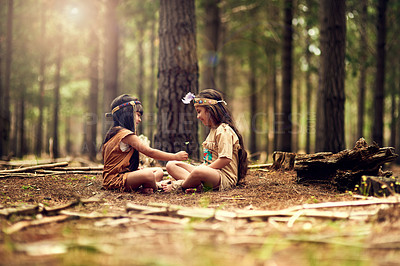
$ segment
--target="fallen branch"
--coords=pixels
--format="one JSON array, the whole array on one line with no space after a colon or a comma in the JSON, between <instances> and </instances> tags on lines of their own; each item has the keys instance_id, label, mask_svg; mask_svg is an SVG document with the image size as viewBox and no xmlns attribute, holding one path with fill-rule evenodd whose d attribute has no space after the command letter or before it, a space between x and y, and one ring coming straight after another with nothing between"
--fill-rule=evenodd
<instances>
[{"instance_id":1,"label":"fallen branch","mask_svg":"<svg viewBox=\"0 0 400 266\"><path fill-rule=\"evenodd\" d=\"M348 207L359 207L372 205L391 204L399 204L400 202L400 198L396 197L389 197L391 198L382 199L378 199L359 201L348 201L334 202L330 202L311 204L305 204L285 209L287 211L296 211L304 209L312 209L327 208Z\"/></svg>"},{"instance_id":2,"label":"fallen branch","mask_svg":"<svg viewBox=\"0 0 400 266\"><path fill-rule=\"evenodd\" d=\"M85 199L78 199L60 206L52 207L45 207L41 204L36 205L32 206L17 208L10 208L0 209L0 216L7 218L7 219L13 215L26 216L41 214L49 216L59 215L60 211L76 206L80 204L95 203L100 201L100 199L92 197L93 198Z\"/></svg>"},{"instance_id":3,"label":"fallen branch","mask_svg":"<svg viewBox=\"0 0 400 266\"><path fill-rule=\"evenodd\" d=\"M272 163L268 163L266 164L259 164L249 165L248 168L250 169L265 168L270 168L272 165Z\"/></svg>"},{"instance_id":4,"label":"fallen branch","mask_svg":"<svg viewBox=\"0 0 400 266\"><path fill-rule=\"evenodd\" d=\"M32 206L17 208L10 208L0 209L0 216L2 216L8 219L10 216L15 215L22 215L22 216L26 215L30 216L31 215L38 214L41 210L41 206L37 205L33 206Z\"/></svg>"},{"instance_id":5,"label":"fallen branch","mask_svg":"<svg viewBox=\"0 0 400 266\"><path fill-rule=\"evenodd\" d=\"M5 170L0 171L0 174L16 173L27 172L36 170L41 169L51 169L55 167L60 167L67 166L68 164L68 162L59 162L61 163L56 163L48 164L38 165L27 167L19 168L15 169Z\"/></svg>"},{"instance_id":6,"label":"fallen branch","mask_svg":"<svg viewBox=\"0 0 400 266\"><path fill-rule=\"evenodd\" d=\"M50 217L46 217L39 220L27 221L22 221L12 225L6 229L5 228L4 233L8 234L12 234L21 230L25 228L33 226L37 226L56 222L61 222L73 218L73 217L66 215L58 215L60 216Z\"/></svg>"}]
</instances>

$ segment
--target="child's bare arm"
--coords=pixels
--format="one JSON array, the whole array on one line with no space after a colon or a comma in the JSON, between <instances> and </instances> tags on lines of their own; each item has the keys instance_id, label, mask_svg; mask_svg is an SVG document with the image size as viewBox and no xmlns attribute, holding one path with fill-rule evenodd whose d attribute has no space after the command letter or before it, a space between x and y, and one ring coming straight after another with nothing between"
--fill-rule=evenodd
<instances>
[{"instance_id":1,"label":"child's bare arm","mask_svg":"<svg viewBox=\"0 0 400 266\"><path fill-rule=\"evenodd\" d=\"M148 147L147 145L142 144L141 140L135 135L127 135L123 140L123 142L128 144L138 151L146 155L147 156L157 160L162 160L166 161L173 160L183 161L188 159L188 155L186 152L182 151L175 153L170 153Z\"/></svg>"},{"instance_id":2,"label":"child's bare arm","mask_svg":"<svg viewBox=\"0 0 400 266\"><path fill-rule=\"evenodd\" d=\"M222 158L219 158L213 162L209 165L208 166L214 169L221 169L227 165L231 162L231 159L224 157L220 157Z\"/></svg>"}]
</instances>

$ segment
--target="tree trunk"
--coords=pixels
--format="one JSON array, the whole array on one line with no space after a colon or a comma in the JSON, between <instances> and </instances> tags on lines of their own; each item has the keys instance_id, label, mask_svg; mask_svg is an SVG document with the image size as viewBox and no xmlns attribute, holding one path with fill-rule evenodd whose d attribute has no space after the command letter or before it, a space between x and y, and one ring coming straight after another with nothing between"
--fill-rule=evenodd
<instances>
[{"instance_id":1,"label":"tree trunk","mask_svg":"<svg viewBox=\"0 0 400 266\"><path fill-rule=\"evenodd\" d=\"M205 20L205 33L204 35L205 39L203 44L205 51L204 59L204 63L201 70L201 78L200 87L204 89L205 88L216 88L216 76L218 57L217 58L218 44L218 40L220 32L220 11L219 6L220 0L204 0Z\"/></svg>"},{"instance_id":2,"label":"tree trunk","mask_svg":"<svg viewBox=\"0 0 400 266\"><path fill-rule=\"evenodd\" d=\"M305 74L306 92L306 144L305 149L306 153L310 153L311 151L311 113L312 93L313 87L312 89L311 74L312 70L311 61L311 52L309 51L309 47L311 40L311 38L309 34L307 34L306 41L306 46L305 57L308 67L308 68ZM309 25L307 25L307 29L309 29Z\"/></svg>"},{"instance_id":3,"label":"tree trunk","mask_svg":"<svg viewBox=\"0 0 400 266\"><path fill-rule=\"evenodd\" d=\"M321 45L321 54L320 77L317 116L317 126L316 147L317 151L324 151L339 152L345 148L344 127L344 107L345 95L344 90L345 68L344 60L345 58L346 32L345 0L323 0L321 3L320 21L321 29L320 41Z\"/></svg>"},{"instance_id":4,"label":"tree trunk","mask_svg":"<svg viewBox=\"0 0 400 266\"><path fill-rule=\"evenodd\" d=\"M217 88L222 92L225 97L225 101L227 101L229 105L230 95L228 89L228 60L227 55L224 50L226 40L227 30L227 23L225 22L220 21L220 26L219 45L218 43L219 50L218 55L219 55L217 72L218 74L218 84ZM220 13L223 12L223 8L220 12ZM221 21L221 16L220 19Z\"/></svg>"},{"instance_id":5,"label":"tree trunk","mask_svg":"<svg viewBox=\"0 0 400 266\"><path fill-rule=\"evenodd\" d=\"M12 43L13 35L13 20L14 2L13 0L9 0L7 10L7 31L6 42L5 65L4 88L2 97L3 101L1 103L1 114L0 114L2 122L0 132L0 146L1 152L0 156L4 156L9 157L10 147L9 148L10 136L11 124L10 101L11 73L12 55L12 49L13 41Z\"/></svg>"},{"instance_id":6,"label":"tree trunk","mask_svg":"<svg viewBox=\"0 0 400 266\"><path fill-rule=\"evenodd\" d=\"M383 143L383 110L384 92L385 70L385 59L386 29L386 12L387 4L388 0L378 0L378 4L377 9L378 13L377 26L376 61L376 77L374 95L374 114L372 134L373 139L380 147Z\"/></svg>"},{"instance_id":7,"label":"tree trunk","mask_svg":"<svg viewBox=\"0 0 400 266\"><path fill-rule=\"evenodd\" d=\"M3 142L3 138L5 134L6 133L2 130L5 128L4 122L5 124L5 120L3 114L3 106L5 106L4 99L4 93L3 80L4 82L3 75L3 55L5 54L3 50L3 44L0 40L0 160L3 155L3 149L4 151ZM5 16L5 11L4 13L5 7L5 1L0 1L0 16ZM4 28L0 27L0 38L2 39L6 38L4 36L3 29Z\"/></svg>"},{"instance_id":8,"label":"tree trunk","mask_svg":"<svg viewBox=\"0 0 400 266\"><path fill-rule=\"evenodd\" d=\"M88 147L89 157L92 161L96 160L96 156L98 151L97 146L97 132L98 118L99 78L99 39L96 33L96 29L92 26L90 35L91 45L89 69L90 77L90 89L88 103L89 101L89 115L87 123L88 139Z\"/></svg>"},{"instance_id":9,"label":"tree trunk","mask_svg":"<svg viewBox=\"0 0 400 266\"><path fill-rule=\"evenodd\" d=\"M159 37L160 41L159 58L159 86L157 103L158 109L158 114L157 133L155 136L155 146L163 151L174 152L187 149L190 155L195 158L198 158L199 147L197 136L197 128L196 113L192 104L186 105L182 103L181 99L189 92L196 94L198 91L198 68L196 50L196 30L195 9L194 0L161 0L160 5L160 22ZM185 145L186 141L190 144Z\"/></svg>"},{"instance_id":10,"label":"tree trunk","mask_svg":"<svg viewBox=\"0 0 400 266\"><path fill-rule=\"evenodd\" d=\"M305 74L306 92L306 143L305 150L307 154L311 152L311 118L312 94L313 88L311 79L312 69L313 69L311 59L312 54L309 49L311 42L311 37L308 33L312 26L311 21L314 14L312 14L311 9L312 5L315 5L312 0L307 0L306 2L307 8L308 6L309 13L307 13L306 28L307 32L306 41L305 58L308 68Z\"/></svg>"},{"instance_id":11,"label":"tree trunk","mask_svg":"<svg viewBox=\"0 0 400 266\"><path fill-rule=\"evenodd\" d=\"M257 136L256 132L257 126L256 116L258 107L257 102L259 95L257 95L257 59L256 50L251 45L249 48L249 65L250 73L248 74L249 78L248 83L249 81L250 95L250 153L254 155L257 151ZM251 34L251 42L256 44L256 27L253 27ZM253 9L250 14L251 18L256 18L257 14L256 13L256 9Z\"/></svg>"},{"instance_id":12,"label":"tree trunk","mask_svg":"<svg viewBox=\"0 0 400 266\"><path fill-rule=\"evenodd\" d=\"M368 16L367 10L368 6L367 0L361 0L361 12L360 17L361 15L360 32L360 74L359 85L358 108L357 132L358 138L363 137L365 103L366 79L367 71L367 50L368 46L367 41L367 32L366 28L367 24Z\"/></svg>"},{"instance_id":13,"label":"tree trunk","mask_svg":"<svg viewBox=\"0 0 400 266\"><path fill-rule=\"evenodd\" d=\"M105 36L104 37L105 41L104 46L104 80L103 103L103 113L110 112L110 107L111 103L118 95L118 74L119 70L118 65L119 31L118 23L116 13L116 9L120 0L106 0L105 28L104 32ZM112 120L108 120L106 119L103 125L103 137L113 123Z\"/></svg>"},{"instance_id":14,"label":"tree trunk","mask_svg":"<svg viewBox=\"0 0 400 266\"><path fill-rule=\"evenodd\" d=\"M59 135L58 128L59 122L60 98L61 75L61 67L63 59L62 50L64 49L63 47L63 43L62 26L60 26L61 30L61 33L59 37L59 45L57 53L55 78L54 85L55 85L54 92L53 126L53 145L52 150L53 158L59 158L60 153L59 148Z\"/></svg>"},{"instance_id":15,"label":"tree trunk","mask_svg":"<svg viewBox=\"0 0 400 266\"><path fill-rule=\"evenodd\" d=\"M39 78L38 76L39 84L39 100L38 104L39 112L39 116L37 126L36 135L34 143L35 143L35 154L40 157L42 152L43 144L43 120L44 104L45 70L46 64L45 60L46 58L45 43L46 39L46 5L42 2L41 10L40 33L40 42L41 44L39 50L40 50L39 69Z\"/></svg>"},{"instance_id":16,"label":"tree trunk","mask_svg":"<svg viewBox=\"0 0 400 266\"><path fill-rule=\"evenodd\" d=\"M18 147L19 145L19 153L21 158L25 155L27 154L27 149L25 131L25 108L26 100L25 102L26 96L26 88L24 84L23 86L23 90L22 95L20 101L20 109L19 128L18 134L19 142Z\"/></svg>"},{"instance_id":17,"label":"tree trunk","mask_svg":"<svg viewBox=\"0 0 400 266\"><path fill-rule=\"evenodd\" d=\"M156 22L155 15L152 20L151 32L150 43L151 41L150 56L151 74L149 90L149 97L148 112L149 133L148 137L151 142L153 142L154 128L155 121L156 117L155 112L155 96L156 88L155 83L156 77L155 73L156 69L156 62L155 58L156 52L155 44L156 38Z\"/></svg>"},{"instance_id":18,"label":"tree trunk","mask_svg":"<svg viewBox=\"0 0 400 266\"><path fill-rule=\"evenodd\" d=\"M281 106L280 125L278 143L278 148L282 151L288 152L292 150L292 120L291 122L292 114L292 54L293 46L292 48L293 32L292 24L293 16L293 0L284 0L284 22L283 39L282 62L282 85Z\"/></svg>"},{"instance_id":19,"label":"tree trunk","mask_svg":"<svg viewBox=\"0 0 400 266\"><path fill-rule=\"evenodd\" d=\"M280 111L278 105L279 100L278 95L277 74L277 58L276 54L272 54L274 55L271 55L272 61L271 59L272 66L271 64L272 80L272 86L273 110L273 151L277 150L278 148L279 128L278 119L277 115L278 115Z\"/></svg>"},{"instance_id":20,"label":"tree trunk","mask_svg":"<svg viewBox=\"0 0 400 266\"><path fill-rule=\"evenodd\" d=\"M138 35L138 59L139 57L138 64L138 79L137 88L138 94L137 96L142 103L143 106L144 104L144 90L145 86L144 85L145 81L144 74L144 51L143 47L144 33L144 28L143 30L145 23L143 22L139 24ZM138 134L145 134L144 130L143 123L139 123L138 126Z\"/></svg>"},{"instance_id":21,"label":"tree trunk","mask_svg":"<svg viewBox=\"0 0 400 266\"><path fill-rule=\"evenodd\" d=\"M69 114L66 118L65 125L65 140L66 144L65 145L66 153L67 157L69 155L71 155L72 151L71 145L72 147L71 138L71 117Z\"/></svg>"}]
</instances>

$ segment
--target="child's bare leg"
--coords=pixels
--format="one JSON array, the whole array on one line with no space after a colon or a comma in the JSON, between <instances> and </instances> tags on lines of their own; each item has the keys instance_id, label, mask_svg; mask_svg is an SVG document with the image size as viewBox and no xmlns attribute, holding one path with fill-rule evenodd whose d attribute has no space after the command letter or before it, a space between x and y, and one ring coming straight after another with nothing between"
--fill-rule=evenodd
<instances>
[{"instance_id":1,"label":"child's bare leg","mask_svg":"<svg viewBox=\"0 0 400 266\"><path fill-rule=\"evenodd\" d=\"M220 183L220 175L218 171L212 168L205 166L196 166L198 167L193 167L193 169L186 179L182 182L182 188L188 193L192 193L199 190L203 183L215 188L219 187ZM166 192L174 191L173 184L162 184L162 189Z\"/></svg>"},{"instance_id":2,"label":"child's bare leg","mask_svg":"<svg viewBox=\"0 0 400 266\"><path fill-rule=\"evenodd\" d=\"M219 187L221 180L220 173L215 169L205 166L197 166L191 173L185 181L183 182L182 187L186 191L184 192L190 193L195 192L195 188L197 190L203 184L205 184L213 188L215 188Z\"/></svg>"},{"instance_id":3,"label":"child's bare leg","mask_svg":"<svg viewBox=\"0 0 400 266\"><path fill-rule=\"evenodd\" d=\"M190 165L190 164L178 161L171 161L167 163L166 168L169 174L176 180L185 180L196 167L197 166Z\"/></svg>"},{"instance_id":4,"label":"child's bare leg","mask_svg":"<svg viewBox=\"0 0 400 266\"><path fill-rule=\"evenodd\" d=\"M130 172L127 177L125 188L129 190L129 189L133 190L139 188L142 184L143 188L142 192L148 194L148 193L152 193L156 188L155 176L152 169L143 169L142 170L138 170L133 172Z\"/></svg>"},{"instance_id":5,"label":"child's bare leg","mask_svg":"<svg viewBox=\"0 0 400 266\"><path fill-rule=\"evenodd\" d=\"M152 170L154 175L155 179L156 182L160 182L163 179L164 173L162 169L163 168L157 167L153 167L149 168L145 168L148 169Z\"/></svg>"}]
</instances>

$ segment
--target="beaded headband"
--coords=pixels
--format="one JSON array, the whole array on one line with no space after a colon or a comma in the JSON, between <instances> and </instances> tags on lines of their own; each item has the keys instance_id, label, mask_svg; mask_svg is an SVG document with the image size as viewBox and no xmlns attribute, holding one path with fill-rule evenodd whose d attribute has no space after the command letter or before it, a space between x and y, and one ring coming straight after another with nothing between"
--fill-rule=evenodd
<instances>
[{"instance_id":1,"label":"beaded headband","mask_svg":"<svg viewBox=\"0 0 400 266\"><path fill-rule=\"evenodd\" d=\"M185 104L189 104L193 99L194 106L195 106L214 105L218 103L223 103L226 105L228 104L223 100L218 100L206 98L196 98L194 94L190 92L182 99L182 102Z\"/></svg>"},{"instance_id":2,"label":"beaded headband","mask_svg":"<svg viewBox=\"0 0 400 266\"><path fill-rule=\"evenodd\" d=\"M127 102L117 106L114 108L113 108L111 113L106 113L105 116L108 117L112 117L113 114L119 110L127 106L128 106L132 105L131 106L135 107L136 104L141 104L141 102L139 101L129 101L131 102Z\"/></svg>"}]
</instances>

